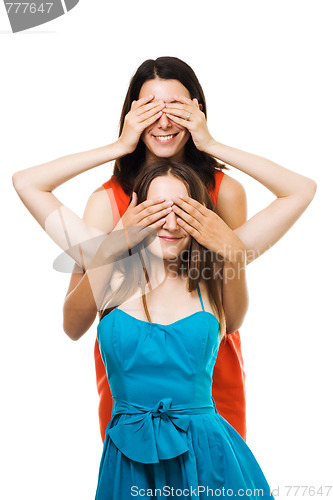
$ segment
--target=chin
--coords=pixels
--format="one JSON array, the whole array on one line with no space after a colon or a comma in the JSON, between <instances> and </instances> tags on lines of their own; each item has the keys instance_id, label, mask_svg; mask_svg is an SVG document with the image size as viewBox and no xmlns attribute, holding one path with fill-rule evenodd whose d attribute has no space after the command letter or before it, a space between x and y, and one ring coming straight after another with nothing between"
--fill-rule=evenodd
<instances>
[{"instance_id":1,"label":"chin","mask_svg":"<svg viewBox=\"0 0 333 500\"><path fill-rule=\"evenodd\" d=\"M167 151L163 149L164 150L151 151L156 157L161 158L169 158L171 159L176 156L178 152L171 151Z\"/></svg>"},{"instance_id":2,"label":"chin","mask_svg":"<svg viewBox=\"0 0 333 500\"><path fill-rule=\"evenodd\" d=\"M148 148L150 152L150 153L159 158L171 158L176 156L183 153L183 148L172 148L164 146L154 145L149 145Z\"/></svg>"}]
</instances>

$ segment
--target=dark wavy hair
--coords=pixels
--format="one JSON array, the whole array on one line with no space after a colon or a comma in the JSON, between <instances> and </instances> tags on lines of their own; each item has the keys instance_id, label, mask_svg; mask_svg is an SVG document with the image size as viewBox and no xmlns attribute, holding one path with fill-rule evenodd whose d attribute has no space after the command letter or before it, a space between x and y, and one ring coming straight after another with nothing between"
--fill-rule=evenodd
<instances>
[{"instance_id":1,"label":"dark wavy hair","mask_svg":"<svg viewBox=\"0 0 333 500\"><path fill-rule=\"evenodd\" d=\"M201 105L203 112L207 118L206 102L204 93L196 75L190 66L183 61L175 57L160 57L155 60L151 59L144 61L139 67L132 78L125 98L120 119L119 130L119 137L123 129L125 117L130 110L133 100L138 100L140 91L142 86L146 81L158 78L167 80L172 79L178 80L190 93L191 99L196 98ZM113 174L126 194L130 196L132 193L135 180L140 170L145 162L145 146L141 139L140 139L134 152L116 160ZM215 186L215 168L222 169L226 167L208 154L197 149L191 136L185 146L185 154L182 160L198 173L208 189L214 190Z\"/></svg>"},{"instance_id":2,"label":"dark wavy hair","mask_svg":"<svg viewBox=\"0 0 333 500\"><path fill-rule=\"evenodd\" d=\"M184 251L181 256L181 267L180 272L187 277L187 291L191 292L196 289L204 275L207 286L209 300L219 319L221 339L226 336L226 325L224 312L222 304L222 288L221 275L217 270L223 270L223 259L218 260L215 254L209 251L192 237L189 249ZM148 191L152 180L161 176L172 175L182 181L191 197L211 210L215 212L215 207L205 186L197 173L186 164L163 158L143 167L136 179L134 190L137 194L137 204L141 203L147 199ZM141 297L147 320L151 322L146 299L146 285L150 286L149 277L151 273L151 260L148 255L143 243L138 251L141 262L139 262L139 258L128 261L128 259L120 259L115 266L115 271L123 276L120 286L118 281L114 287L110 282L111 289L108 295L109 300L104 304L100 313L100 319L113 310L114 306L121 304L141 288L142 293ZM113 306L109 307L111 301Z\"/></svg>"}]
</instances>

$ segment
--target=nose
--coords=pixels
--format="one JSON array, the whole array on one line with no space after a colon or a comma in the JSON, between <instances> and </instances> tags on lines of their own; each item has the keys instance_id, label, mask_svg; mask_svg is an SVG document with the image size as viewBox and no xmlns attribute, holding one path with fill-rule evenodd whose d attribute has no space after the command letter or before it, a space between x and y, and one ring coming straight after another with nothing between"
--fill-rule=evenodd
<instances>
[{"instance_id":1,"label":"nose","mask_svg":"<svg viewBox=\"0 0 333 500\"><path fill-rule=\"evenodd\" d=\"M158 127L162 129L162 130L167 129L173 126L171 121L163 111L162 114L158 121L157 122Z\"/></svg>"},{"instance_id":2,"label":"nose","mask_svg":"<svg viewBox=\"0 0 333 500\"><path fill-rule=\"evenodd\" d=\"M166 220L164 224L163 225L163 229L169 230L171 232L176 230L179 229L179 226L177 222L177 215L174 213L176 212L171 211L165 218Z\"/></svg>"}]
</instances>

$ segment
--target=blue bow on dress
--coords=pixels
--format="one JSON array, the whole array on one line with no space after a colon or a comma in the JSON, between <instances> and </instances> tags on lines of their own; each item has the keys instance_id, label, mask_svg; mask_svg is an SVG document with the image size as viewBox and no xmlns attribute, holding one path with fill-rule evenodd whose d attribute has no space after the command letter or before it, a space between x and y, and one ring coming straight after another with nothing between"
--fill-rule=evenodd
<instances>
[{"instance_id":1,"label":"blue bow on dress","mask_svg":"<svg viewBox=\"0 0 333 500\"><path fill-rule=\"evenodd\" d=\"M143 463L157 463L161 460L170 459L182 454L189 450L186 433L190 423L191 418L188 413L194 413L187 409L170 409L172 405L172 398L162 398L153 409L138 405L126 404L127 409L122 413L135 413L133 417L120 421L115 425L107 430L107 434L119 450L130 459L136 461ZM193 409L197 414L199 409ZM187 414L180 414L185 411Z\"/></svg>"}]
</instances>

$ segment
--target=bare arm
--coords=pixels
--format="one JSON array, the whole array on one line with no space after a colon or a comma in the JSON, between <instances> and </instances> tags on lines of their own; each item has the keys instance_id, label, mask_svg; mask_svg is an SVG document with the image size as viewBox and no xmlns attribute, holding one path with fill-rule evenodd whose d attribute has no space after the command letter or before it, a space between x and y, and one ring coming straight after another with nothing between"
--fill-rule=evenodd
<instances>
[{"instance_id":1,"label":"bare arm","mask_svg":"<svg viewBox=\"0 0 333 500\"><path fill-rule=\"evenodd\" d=\"M97 312L97 307L93 291L87 275L75 264L63 306L63 327L66 334L73 340L77 340L88 330L95 320ZM102 187L96 190L89 198L84 212L83 219L90 225L97 228L106 233L110 233L113 229L113 218L111 205L104 188Z\"/></svg>"},{"instance_id":2,"label":"bare arm","mask_svg":"<svg viewBox=\"0 0 333 500\"><path fill-rule=\"evenodd\" d=\"M50 215L63 205L53 193L52 191L65 182L82 173L119 157L123 155L124 151L118 141L112 144L84 152L68 155L57 159L47 163L32 167L14 173L12 178L14 187L25 206L41 226L44 230L46 221Z\"/></svg>"},{"instance_id":3,"label":"bare arm","mask_svg":"<svg viewBox=\"0 0 333 500\"><path fill-rule=\"evenodd\" d=\"M251 262L273 245L291 228L312 200L316 191L316 184L314 180L287 169L265 158L220 143L213 138L208 129L205 116L196 98L192 100L183 96L175 97L175 102L169 103L164 110L167 116L176 123L188 129L197 148L251 176L272 192L278 198L267 207L239 227L234 230L244 243L247 250L247 263Z\"/></svg>"},{"instance_id":4,"label":"bare arm","mask_svg":"<svg viewBox=\"0 0 333 500\"><path fill-rule=\"evenodd\" d=\"M241 327L247 311L248 310L249 298L246 280L245 268L241 260L243 255L240 251L235 262L225 261L223 269L222 295L222 299L226 322L226 334L233 333ZM216 210L219 215L231 230L236 229L246 222L247 218L247 208L246 193L244 188L240 182L224 173L218 195Z\"/></svg>"},{"instance_id":5,"label":"bare arm","mask_svg":"<svg viewBox=\"0 0 333 500\"><path fill-rule=\"evenodd\" d=\"M212 141L207 151L217 158L240 170L254 178L272 192L277 198L269 205L250 219L234 230L246 246L247 254L247 265L254 260L272 246L287 232L303 213L314 197L316 190L316 181L281 166L265 158L249 153Z\"/></svg>"},{"instance_id":6,"label":"bare arm","mask_svg":"<svg viewBox=\"0 0 333 500\"><path fill-rule=\"evenodd\" d=\"M245 248L240 251L241 247L239 247L236 260L225 260L223 270L222 293L222 300L226 323L226 334L233 333L241 327L248 309L249 302L249 298L246 279L246 265L244 264L246 255Z\"/></svg>"}]
</instances>

